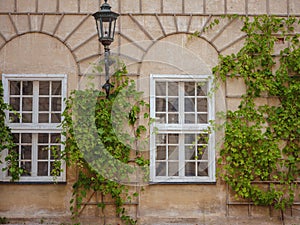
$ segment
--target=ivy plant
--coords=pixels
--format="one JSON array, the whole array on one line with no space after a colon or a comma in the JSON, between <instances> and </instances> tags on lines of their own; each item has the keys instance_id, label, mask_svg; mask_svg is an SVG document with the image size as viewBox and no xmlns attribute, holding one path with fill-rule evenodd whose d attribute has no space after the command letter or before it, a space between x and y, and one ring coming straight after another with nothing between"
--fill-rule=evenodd
<instances>
[{"instance_id":1,"label":"ivy plant","mask_svg":"<svg viewBox=\"0 0 300 225\"><path fill-rule=\"evenodd\" d=\"M78 177L73 186L73 197L71 200L71 210L75 218L78 216L81 209L84 205L85 200L91 193L96 192L113 199L116 207L116 214L127 224L135 224L136 220L127 215L124 204L131 201L138 193L129 194L129 185L135 185L139 182L143 182L147 178L147 174L149 161L144 158L140 148L147 132L146 126L142 124L142 120L149 121L149 104L145 102L142 98L143 93L136 90L135 81L128 79L126 68L124 65L112 76L112 83L114 87L108 98L105 97L105 93L96 89L93 85L84 90L75 90L66 101L66 108L63 114L64 118L62 123L63 133L66 137L64 142L65 148L61 155L70 167L76 167L78 171ZM104 209L106 203L100 202L97 207ZM139 174L139 178L132 178L135 174ZM94 68L101 70L101 65Z\"/></svg>"},{"instance_id":2,"label":"ivy plant","mask_svg":"<svg viewBox=\"0 0 300 225\"><path fill-rule=\"evenodd\" d=\"M257 17L242 17L244 24L241 30L246 33L246 38L243 46L238 53L219 57L219 64L212 70L217 79L222 82L232 79L243 79L246 89L236 110L228 110L226 114L227 118L224 125L225 133L224 143L220 151L220 177L231 187L238 197L245 198L257 205L264 205L273 206L283 213L286 208L291 206L295 200L297 184L300 170L300 113L300 59L299 36L294 28L299 24L299 20L294 18L280 18L269 16L259 16ZM275 45L282 46L281 52L275 53ZM259 99L265 99L267 103L262 103ZM266 188L265 183L270 184L269 188Z\"/></svg>"}]
</instances>

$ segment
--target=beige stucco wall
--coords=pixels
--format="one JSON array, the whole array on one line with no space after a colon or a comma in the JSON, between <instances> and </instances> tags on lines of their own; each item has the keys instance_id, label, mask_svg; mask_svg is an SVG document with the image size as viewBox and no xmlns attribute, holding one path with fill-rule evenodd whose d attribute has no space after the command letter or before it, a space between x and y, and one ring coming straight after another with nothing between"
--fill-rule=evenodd
<instances>
[{"instance_id":1,"label":"beige stucco wall","mask_svg":"<svg viewBox=\"0 0 300 225\"><path fill-rule=\"evenodd\" d=\"M218 63L218 54L229 54L239 50L243 42L243 35L240 31L241 21L223 19L214 29L202 32L207 25L218 15L233 13L244 15L271 14L286 16L300 13L300 0L144 0L110 0L109 3L114 11L121 13L117 28L118 32L111 47L112 54L117 55L126 63L130 75L138 78L139 89L145 92L145 98L149 99L149 74L211 74L212 68ZM91 72L91 63L103 58L103 48L98 42L92 13L98 10L103 1L95 0L0 0L0 73L56 73L68 75L68 91L78 88L84 81L85 75ZM219 181L215 184L148 185L141 194L137 214L142 224L160 224L164 222L177 222L183 224L223 224L241 224L236 221L237 216L247 224L258 224L248 217L248 208L231 206L229 211L226 202L226 186ZM72 171L67 170L67 184L33 185L0 184L0 217L21 218L50 218L54 216L69 217L69 203L71 188L75 175ZM221 86L216 94L216 112L236 108L239 102L239 96L246 90L241 80L232 80ZM262 224L280 224L276 215L270 218L269 211L255 208L252 215L259 217ZM200 31L199 38L189 36L195 31ZM217 140L221 139L223 133L217 133ZM225 216L227 212L233 219Z\"/></svg>"}]
</instances>

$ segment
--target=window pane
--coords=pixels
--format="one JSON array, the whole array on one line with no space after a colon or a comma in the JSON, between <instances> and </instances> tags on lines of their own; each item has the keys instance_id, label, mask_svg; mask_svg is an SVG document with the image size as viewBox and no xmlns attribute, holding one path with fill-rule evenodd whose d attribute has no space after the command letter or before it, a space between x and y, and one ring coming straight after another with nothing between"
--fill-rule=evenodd
<instances>
[{"instance_id":1,"label":"window pane","mask_svg":"<svg viewBox=\"0 0 300 225\"><path fill-rule=\"evenodd\" d=\"M178 96L178 89L179 85L178 87L178 82L168 82L168 96Z\"/></svg>"},{"instance_id":2,"label":"window pane","mask_svg":"<svg viewBox=\"0 0 300 225\"><path fill-rule=\"evenodd\" d=\"M48 176L48 162L38 162L38 176Z\"/></svg>"},{"instance_id":3,"label":"window pane","mask_svg":"<svg viewBox=\"0 0 300 225\"><path fill-rule=\"evenodd\" d=\"M169 162L168 165L168 176L178 176L179 174L179 163L177 162Z\"/></svg>"},{"instance_id":4,"label":"window pane","mask_svg":"<svg viewBox=\"0 0 300 225\"><path fill-rule=\"evenodd\" d=\"M22 133L21 136L21 143L31 143L32 141L32 134L30 133Z\"/></svg>"},{"instance_id":5,"label":"window pane","mask_svg":"<svg viewBox=\"0 0 300 225\"><path fill-rule=\"evenodd\" d=\"M157 146L156 151L156 159L159 160L166 160L166 146Z\"/></svg>"},{"instance_id":6,"label":"window pane","mask_svg":"<svg viewBox=\"0 0 300 225\"><path fill-rule=\"evenodd\" d=\"M52 97L52 111L61 111L61 98L54 97L53 99Z\"/></svg>"},{"instance_id":7,"label":"window pane","mask_svg":"<svg viewBox=\"0 0 300 225\"><path fill-rule=\"evenodd\" d=\"M39 84L39 95L49 95L50 93L49 94L50 82L48 81L40 81Z\"/></svg>"},{"instance_id":8,"label":"window pane","mask_svg":"<svg viewBox=\"0 0 300 225\"><path fill-rule=\"evenodd\" d=\"M50 159L52 160L56 159L60 159L61 146L59 145L51 145L50 150Z\"/></svg>"},{"instance_id":9,"label":"window pane","mask_svg":"<svg viewBox=\"0 0 300 225\"><path fill-rule=\"evenodd\" d=\"M197 117L197 123L208 123L207 114L198 114Z\"/></svg>"},{"instance_id":10,"label":"window pane","mask_svg":"<svg viewBox=\"0 0 300 225\"><path fill-rule=\"evenodd\" d=\"M166 123L166 114L160 113L156 113L156 122L159 123Z\"/></svg>"},{"instance_id":11,"label":"window pane","mask_svg":"<svg viewBox=\"0 0 300 225\"><path fill-rule=\"evenodd\" d=\"M168 101L168 111L171 112L178 112L178 106L179 108L178 103L178 98L169 98Z\"/></svg>"},{"instance_id":12,"label":"window pane","mask_svg":"<svg viewBox=\"0 0 300 225\"><path fill-rule=\"evenodd\" d=\"M159 134L157 135L156 136L156 144L166 144L166 134Z\"/></svg>"},{"instance_id":13,"label":"window pane","mask_svg":"<svg viewBox=\"0 0 300 225\"><path fill-rule=\"evenodd\" d=\"M20 95L20 81L11 81L9 82L10 84L10 95Z\"/></svg>"},{"instance_id":14,"label":"window pane","mask_svg":"<svg viewBox=\"0 0 300 225\"><path fill-rule=\"evenodd\" d=\"M197 111L200 112L207 112L208 110L207 103L207 99L205 98L198 98L197 101Z\"/></svg>"},{"instance_id":15,"label":"window pane","mask_svg":"<svg viewBox=\"0 0 300 225\"><path fill-rule=\"evenodd\" d=\"M185 165L185 176L194 176L196 175L195 170L195 163L193 162L187 162Z\"/></svg>"},{"instance_id":16,"label":"window pane","mask_svg":"<svg viewBox=\"0 0 300 225\"><path fill-rule=\"evenodd\" d=\"M166 82L156 82L155 91L156 96L166 96Z\"/></svg>"},{"instance_id":17,"label":"window pane","mask_svg":"<svg viewBox=\"0 0 300 225\"><path fill-rule=\"evenodd\" d=\"M19 116L13 113L10 113L9 116L9 121L12 123L19 123L20 121L20 120Z\"/></svg>"},{"instance_id":18,"label":"window pane","mask_svg":"<svg viewBox=\"0 0 300 225\"><path fill-rule=\"evenodd\" d=\"M61 114L59 113L52 113L51 116L51 123L60 123L61 121Z\"/></svg>"},{"instance_id":19,"label":"window pane","mask_svg":"<svg viewBox=\"0 0 300 225\"><path fill-rule=\"evenodd\" d=\"M195 99L193 98L185 98L184 101L184 112L195 112Z\"/></svg>"},{"instance_id":20,"label":"window pane","mask_svg":"<svg viewBox=\"0 0 300 225\"><path fill-rule=\"evenodd\" d=\"M164 162L156 162L156 176L166 176L166 163Z\"/></svg>"},{"instance_id":21,"label":"window pane","mask_svg":"<svg viewBox=\"0 0 300 225\"><path fill-rule=\"evenodd\" d=\"M41 123L49 123L49 113L39 113L39 115L38 122Z\"/></svg>"},{"instance_id":22,"label":"window pane","mask_svg":"<svg viewBox=\"0 0 300 225\"><path fill-rule=\"evenodd\" d=\"M60 176L60 171L57 171L55 166L55 162L51 162L50 165L50 174L51 176L55 169L55 174L56 176Z\"/></svg>"},{"instance_id":23,"label":"window pane","mask_svg":"<svg viewBox=\"0 0 300 225\"><path fill-rule=\"evenodd\" d=\"M25 123L32 123L32 113L23 113L22 116L22 122Z\"/></svg>"},{"instance_id":24,"label":"window pane","mask_svg":"<svg viewBox=\"0 0 300 225\"><path fill-rule=\"evenodd\" d=\"M20 98L16 97L11 97L10 100L10 102L9 102L13 109L17 111L21 110L20 109Z\"/></svg>"},{"instance_id":25,"label":"window pane","mask_svg":"<svg viewBox=\"0 0 300 225\"><path fill-rule=\"evenodd\" d=\"M24 81L22 82L23 84L23 95L32 95L33 93L33 82L31 81Z\"/></svg>"},{"instance_id":26,"label":"window pane","mask_svg":"<svg viewBox=\"0 0 300 225\"><path fill-rule=\"evenodd\" d=\"M184 91L185 91L184 95L187 96L195 96L195 83L193 82L185 82L184 85Z\"/></svg>"},{"instance_id":27,"label":"window pane","mask_svg":"<svg viewBox=\"0 0 300 225\"><path fill-rule=\"evenodd\" d=\"M16 133L11 134L13 135L13 142L15 143L19 143L19 135L20 134Z\"/></svg>"},{"instance_id":28,"label":"window pane","mask_svg":"<svg viewBox=\"0 0 300 225\"><path fill-rule=\"evenodd\" d=\"M61 134L59 133L54 133L50 134L51 136L51 143L60 143L61 139Z\"/></svg>"},{"instance_id":29,"label":"window pane","mask_svg":"<svg viewBox=\"0 0 300 225\"><path fill-rule=\"evenodd\" d=\"M208 142L208 134L206 133L202 133L200 134L199 134L197 138L198 140L198 144L207 144Z\"/></svg>"},{"instance_id":30,"label":"window pane","mask_svg":"<svg viewBox=\"0 0 300 225\"><path fill-rule=\"evenodd\" d=\"M61 89L62 87L61 83L63 82L59 81L52 81L52 95L61 95Z\"/></svg>"},{"instance_id":31,"label":"window pane","mask_svg":"<svg viewBox=\"0 0 300 225\"><path fill-rule=\"evenodd\" d=\"M194 124L195 122L195 114L185 114L185 123L192 124L190 123Z\"/></svg>"},{"instance_id":32,"label":"window pane","mask_svg":"<svg viewBox=\"0 0 300 225\"><path fill-rule=\"evenodd\" d=\"M31 162L21 162L21 167L24 171L22 175L23 176L31 176Z\"/></svg>"},{"instance_id":33,"label":"window pane","mask_svg":"<svg viewBox=\"0 0 300 225\"><path fill-rule=\"evenodd\" d=\"M179 148L176 146L169 146L168 149L168 159L171 160L179 160L179 150L178 152Z\"/></svg>"},{"instance_id":34,"label":"window pane","mask_svg":"<svg viewBox=\"0 0 300 225\"><path fill-rule=\"evenodd\" d=\"M185 160L195 160L195 150L194 146L185 146Z\"/></svg>"},{"instance_id":35,"label":"window pane","mask_svg":"<svg viewBox=\"0 0 300 225\"><path fill-rule=\"evenodd\" d=\"M38 143L49 143L49 134L47 133L39 133L38 136Z\"/></svg>"},{"instance_id":36,"label":"window pane","mask_svg":"<svg viewBox=\"0 0 300 225\"><path fill-rule=\"evenodd\" d=\"M31 160L32 159L31 150L31 146L21 146L21 159L27 160Z\"/></svg>"},{"instance_id":37,"label":"window pane","mask_svg":"<svg viewBox=\"0 0 300 225\"><path fill-rule=\"evenodd\" d=\"M184 137L185 142L183 143L188 144L193 144L193 146L196 142L196 139L195 134L185 134L185 139Z\"/></svg>"},{"instance_id":38,"label":"window pane","mask_svg":"<svg viewBox=\"0 0 300 225\"><path fill-rule=\"evenodd\" d=\"M179 139L179 135L177 134L169 134L168 137L168 144L178 144Z\"/></svg>"},{"instance_id":39,"label":"window pane","mask_svg":"<svg viewBox=\"0 0 300 225\"><path fill-rule=\"evenodd\" d=\"M38 159L41 160L47 160L48 158L48 152L49 150L48 145L39 145L38 148Z\"/></svg>"},{"instance_id":40,"label":"window pane","mask_svg":"<svg viewBox=\"0 0 300 225\"><path fill-rule=\"evenodd\" d=\"M207 82L199 82L197 85L197 95L200 96L207 96L207 90L208 90L207 86Z\"/></svg>"},{"instance_id":41,"label":"window pane","mask_svg":"<svg viewBox=\"0 0 300 225\"><path fill-rule=\"evenodd\" d=\"M39 111L49 111L49 98L47 97L40 97L39 100Z\"/></svg>"},{"instance_id":42,"label":"window pane","mask_svg":"<svg viewBox=\"0 0 300 225\"><path fill-rule=\"evenodd\" d=\"M30 97L24 97L22 100L22 107L23 109L21 110L26 111L32 111L32 98Z\"/></svg>"},{"instance_id":43,"label":"window pane","mask_svg":"<svg viewBox=\"0 0 300 225\"><path fill-rule=\"evenodd\" d=\"M208 160L208 151L207 146L198 146L198 150L197 148L198 154L198 159L201 160Z\"/></svg>"},{"instance_id":44,"label":"window pane","mask_svg":"<svg viewBox=\"0 0 300 225\"><path fill-rule=\"evenodd\" d=\"M208 163L206 162L199 162L198 165L198 176L208 176Z\"/></svg>"},{"instance_id":45,"label":"window pane","mask_svg":"<svg viewBox=\"0 0 300 225\"><path fill-rule=\"evenodd\" d=\"M156 112L165 112L166 110L166 100L163 98L156 98Z\"/></svg>"},{"instance_id":46,"label":"window pane","mask_svg":"<svg viewBox=\"0 0 300 225\"><path fill-rule=\"evenodd\" d=\"M179 118L178 114L169 114L168 117L168 123L171 124L175 124L179 123Z\"/></svg>"}]
</instances>

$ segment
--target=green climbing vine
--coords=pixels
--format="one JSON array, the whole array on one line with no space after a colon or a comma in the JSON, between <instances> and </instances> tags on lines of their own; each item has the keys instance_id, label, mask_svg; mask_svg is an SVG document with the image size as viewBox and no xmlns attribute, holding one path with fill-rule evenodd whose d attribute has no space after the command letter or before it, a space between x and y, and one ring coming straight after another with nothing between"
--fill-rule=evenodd
<instances>
[{"instance_id":1,"label":"green climbing vine","mask_svg":"<svg viewBox=\"0 0 300 225\"><path fill-rule=\"evenodd\" d=\"M0 131L1 129L0 136L0 164L4 162L1 162L1 153L5 150L9 151L8 152L5 157L6 167L2 169L4 170L2 171L7 171L11 177L11 180L14 181L19 179L20 175L24 172L22 168L19 167L19 160L18 162L19 156L18 151L15 151L14 148L15 145L13 141L13 137L10 128L5 124L6 118L5 112L6 110L10 110L12 111L11 107L6 103L4 102L3 89L2 82L0 82Z\"/></svg>"},{"instance_id":2,"label":"green climbing vine","mask_svg":"<svg viewBox=\"0 0 300 225\"><path fill-rule=\"evenodd\" d=\"M249 199L258 205L268 205L273 206L282 212L293 204L296 194L297 182L299 181L300 169L300 61L299 35L295 30L299 23L299 19L291 18L280 18L269 16L260 16L251 18L243 17L244 24L242 30L247 35L243 46L238 53L220 57L220 61L213 71L217 78L223 82L232 79L243 79L246 89L237 110L233 111L229 110L226 114L227 118L224 125L225 133L224 143L220 151L219 163L221 168L220 175L229 185L238 197ZM282 46L280 53L276 54L274 46ZM265 188L264 183L270 183L270 188Z\"/></svg>"},{"instance_id":3,"label":"green climbing vine","mask_svg":"<svg viewBox=\"0 0 300 225\"><path fill-rule=\"evenodd\" d=\"M75 218L78 217L86 199L92 192L97 192L113 200L116 207L116 214L127 224L136 224L136 221L127 214L124 205L126 202L130 202L139 194L136 192L130 193L128 185L137 185L137 182L144 182L147 177L149 161L143 157L141 146L147 146L142 143L147 141L147 132L146 125L143 125L143 120L147 122L146 124L150 121L148 111L149 106L142 98L142 92L138 92L134 81L129 79L127 75L126 67L122 66L112 77L112 83L114 87L108 99L104 92L100 92L92 86L84 90L79 90L73 91L71 95L66 101L66 108L63 114L64 118L62 125L66 138L65 143L65 148L62 154L69 167L77 168L78 172L78 177L73 186L73 197L71 200L71 210ZM105 211L105 202L101 202L97 206ZM94 67L100 72L102 71L101 64ZM141 178L133 178L137 173Z\"/></svg>"}]
</instances>

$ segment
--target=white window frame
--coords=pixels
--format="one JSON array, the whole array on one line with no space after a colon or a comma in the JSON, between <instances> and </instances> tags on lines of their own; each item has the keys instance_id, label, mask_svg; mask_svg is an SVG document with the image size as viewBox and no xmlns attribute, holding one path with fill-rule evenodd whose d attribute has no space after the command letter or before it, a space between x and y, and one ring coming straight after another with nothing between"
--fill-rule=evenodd
<instances>
[{"instance_id":1,"label":"white window frame","mask_svg":"<svg viewBox=\"0 0 300 225\"><path fill-rule=\"evenodd\" d=\"M170 81L179 82L183 81L192 82L204 82L202 81L208 82L208 88L209 92L208 99L208 124L162 124L153 122L150 127L150 182L155 183L214 183L216 180L215 173L215 133L209 121L215 121L215 103L214 94L211 90L213 86L213 79L211 75L179 75L165 74L167 75L159 74L150 74L150 117L155 119L156 114L155 103L156 96L155 95L155 81ZM208 144L208 176L191 176L193 177L185 176L156 176L155 166L156 158L156 142L155 138L156 134L175 133L183 134L185 133L190 134L192 133L199 134L209 129L210 128ZM179 162L181 164L183 163Z\"/></svg>"},{"instance_id":2,"label":"white window frame","mask_svg":"<svg viewBox=\"0 0 300 225\"><path fill-rule=\"evenodd\" d=\"M4 94L4 101L9 104L9 81L62 81L61 97L62 95L61 104L61 111L62 113L65 107L64 99L67 95L67 75L63 74L2 74L2 79ZM61 133L62 129L59 125L61 123L38 123L33 119L32 123L10 123L9 118L9 113L10 112L6 111L6 123L11 129L12 133L30 133L34 134L43 133ZM18 182L66 182L66 164L62 159L61 166L62 171L58 177L50 176L21 176ZM7 175L7 171L2 172L2 169L6 167L5 158L8 152L5 149L1 154L1 158L2 164L0 164L0 181L5 182L11 181L11 177ZM32 171L37 170L37 146L32 146ZM34 108L39 106L33 102L33 113L34 111L38 112L38 109ZM36 137L32 137L33 143L37 143ZM65 136L61 135L61 142L64 142L64 137ZM64 145L61 143L61 150L64 150ZM33 99L35 99L35 93L33 93ZM61 121L63 118L61 115Z\"/></svg>"}]
</instances>

